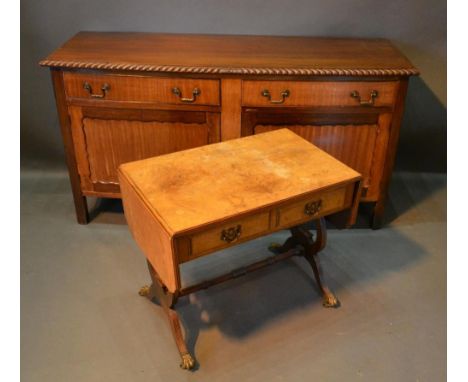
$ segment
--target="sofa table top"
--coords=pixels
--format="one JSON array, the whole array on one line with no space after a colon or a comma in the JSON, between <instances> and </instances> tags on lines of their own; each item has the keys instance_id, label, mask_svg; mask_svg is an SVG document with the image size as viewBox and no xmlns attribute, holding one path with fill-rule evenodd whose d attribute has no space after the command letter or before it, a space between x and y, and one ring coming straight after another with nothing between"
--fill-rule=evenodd
<instances>
[{"instance_id":1,"label":"sofa table top","mask_svg":"<svg viewBox=\"0 0 468 382\"><path fill-rule=\"evenodd\" d=\"M417 70L405 56L386 39L328 38L296 36L265 36L136 33L122 32L80 32L39 63L45 66L65 68L161 72L170 73L264 75L307 76L407 76L417 74Z\"/></svg>"},{"instance_id":2,"label":"sofa table top","mask_svg":"<svg viewBox=\"0 0 468 382\"><path fill-rule=\"evenodd\" d=\"M119 171L136 190L147 206L163 225L168 232L173 234L219 221L334 186L353 182L360 178L360 174L286 128L275 131L209 145L121 165Z\"/></svg>"}]
</instances>

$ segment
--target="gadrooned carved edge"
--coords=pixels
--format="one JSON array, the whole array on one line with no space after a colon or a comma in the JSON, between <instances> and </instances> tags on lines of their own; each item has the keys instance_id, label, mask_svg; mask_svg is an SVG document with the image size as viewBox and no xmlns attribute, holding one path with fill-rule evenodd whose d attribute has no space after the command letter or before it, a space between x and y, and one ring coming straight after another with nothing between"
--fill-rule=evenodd
<instances>
[{"instance_id":1,"label":"gadrooned carved edge","mask_svg":"<svg viewBox=\"0 0 468 382\"><path fill-rule=\"evenodd\" d=\"M83 62L79 62L48 60L44 60L39 63L41 66L86 69L119 70L176 73L229 74L260 75L299 75L330 76L405 76L418 75L419 71L415 68L403 69L323 69L315 68L311 69L303 68L241 68L219 67L195 67L173 66L141 65L143 64L121 63Z\"/></svg>"}]
</instances>

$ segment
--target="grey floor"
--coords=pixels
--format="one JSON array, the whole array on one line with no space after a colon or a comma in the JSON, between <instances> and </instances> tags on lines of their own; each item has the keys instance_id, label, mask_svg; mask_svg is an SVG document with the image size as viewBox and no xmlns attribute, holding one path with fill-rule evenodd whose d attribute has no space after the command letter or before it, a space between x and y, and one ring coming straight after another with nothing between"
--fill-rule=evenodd
<instances>
[{"instance_id":1,"label":"grey floor","mask_svg":"<svg viewBox=\"0 0 468 382\"><path fill-rule=\"evenodd\" d=\"M445 175L401 173L395 174L391 187L385 228L375 231L368 229L362 215L356 229L339 231L330 229L328 245L321 255L328 282L343 305L338 309L323 309L309 269L301 259L290 260L182 299L179 310L186 326L189 346L199 362L199 369L191 373L178 368L179 358L162 309L137 295L138 288L149 281L145 261L132 239L118 203L106 201L96 203L100 212L88 226L76 225L68 180L64 172L23 171L21 190L21 372L23 381L279 381L444 381L446 373L446 180ZM272 241L283 241L288 232L281 232L205 258L183 267L182 273L185 284L220 273L268 254L265 248Z\"/></svg>"}]
</instances>

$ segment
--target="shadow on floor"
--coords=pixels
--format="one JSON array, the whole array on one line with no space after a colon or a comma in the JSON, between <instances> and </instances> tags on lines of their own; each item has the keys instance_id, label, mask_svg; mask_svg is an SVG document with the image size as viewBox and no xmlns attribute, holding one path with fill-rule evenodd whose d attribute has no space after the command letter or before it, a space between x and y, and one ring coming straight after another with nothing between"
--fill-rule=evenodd
<instances>
[{"instance_id":1,"label":"shadow on floor","mask_svg":"<svg viewBox=\"0 0 468 382\"><path fill-rule=\"evenodd\" d=\"M385 213L385 224L390 224L401 218L403 215L411 213L414 216L406 219L407 223L425 222L437 220L446 220L446 195L437 195L440 193L446 193L447 183L446 174L419 173L409 172L399 172L394 175L390 184Z\"/></svg>"},{"instance_id":2,"label":"shadow on floor","mask_svg":"<svg viewBox=\"0 0 468 382\"><path fill-rule=\"evenodd\" d=\"M187 331L187 342L190 350L194 352L196 340L201 332L214 324L225 335L239 340L256 332L274 321L288 316L295 312L310 308L322 309L322 301L310 267L303 258L297 257L230 281L181 299L177 307ZM340 300L340 293L354 286L370 283L406 268L419 261L428 253L410 238L394 230L385 230L369 232L369 230L355 230L353 231L336 231L335 237L330 237L329 246L319 255L327 283ZM226 265L236 269L234 254L247 254L240 262L248 257L249 251L257 256L262 252L266 257L268 244L274 241L283 241L289 234L284 231L265 238L257 239L251 244L247 243L215 255L210 258L211 268L203 258L190 263L187 273L198 281L210 278L209 273L217 268L216 262L224 266L223 273L227 270ZM341 300L342 305L346 305L346 301Z\"/></svg>"},{"instance_id":3,"label":"shadow on floor","mask_svg":"<svg viewBox=\"0 0 468 382\"><path fill-rule=\"evenodd\" d=\"M303 309L312 308L322 309L321 300L311 269L303 258L294 258L242 277L180 299L177 308L187 332L187 343L190 351L194 352L197 339L201 331L215 325L226 336L237 339L251 335L273 322ZM329 285L340 299L340 292L358 284L370 283L410 266L423 258L428 252L398 230L388 227L375 231L360 228L369 228L368 206L361 207L357 225L351 230L329 230L329 244L319 256ZM289 235L286 230L249 242L185 264L182 269L184 285L190 285L240 267L270 255L266 249L272 241L283 242ZM410 173L395 173L391 184L386 214L387 224L420 204L446 186L445 177ZM96 199L90 205L93 219L91 224L126 224L121 201L117 199Z\"/></svg>"},{"instance_id":4,"label":"shadow on floor","mask_svg":"<svg viewBox=\"0 0 468 382\"><path fill-rule=\"evenodd\" d=\"M88 198L88 205L90 213L90 220L92 223L103 224L126 224L123 207L121 199L101 198Z\"/></svg>"}]
</instances>

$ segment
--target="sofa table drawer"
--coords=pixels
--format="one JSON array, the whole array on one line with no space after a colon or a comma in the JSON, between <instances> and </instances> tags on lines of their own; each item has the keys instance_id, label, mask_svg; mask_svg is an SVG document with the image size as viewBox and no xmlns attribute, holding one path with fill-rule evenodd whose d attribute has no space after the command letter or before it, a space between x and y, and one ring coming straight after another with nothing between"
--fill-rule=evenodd
<instances>
[{"instance_id":1,"label":"sofa table drawer","mask_svg":"<svg viewBox=\"0 0 468 382\"><path fill-rule=\"evenodd\" d=\"M232 221L223 223L213 228L192 235L190 239L191 249L185 253L179 253L180 260L184 261L195 258L204 254L210 253L215 251L253 238L269 231L270 225L270 214L269 211Z\"/></svg>"},{"instance_id":2,"label":"sofa table drawer","mask_svg":"<svg viewBox=\"0 0 468 382\"><path fill-rule=\"evenodd\" d=\"M242 94L242 102L243 106L283 107L294 106L316 106L320 107L333 106L344 106L348 107L365 106L393 106L399 85L395 81L381 82L323 82L301 81L243 81Z\"/></svg>"},{"instance_id":3,"label":"sofa table drawer","mask_svg":"<svg viewBox=\"0 0 468 382\"><path fill-rule=\"evenodd\" d=\"M65 91L68 98L90 100L100 100L134 102L148 102L170 104L218 105L219 105L219 80L153 77L143 76L99 75L69 72L65 72L64 77Z\"/></svg>"},{"instance_id":4,"label":"sofa table drawer","mask_svg":"<svg viewBox=\"0 0 468 382\"><path fill-rule=\"evenodd\" d=\"M313 195L298 202L292 203L280 208L278 211L278 219L280 227L289 227L293 225L326 215L351 206L353 188L348 186Z\"/></svg>"}]
</instances>

